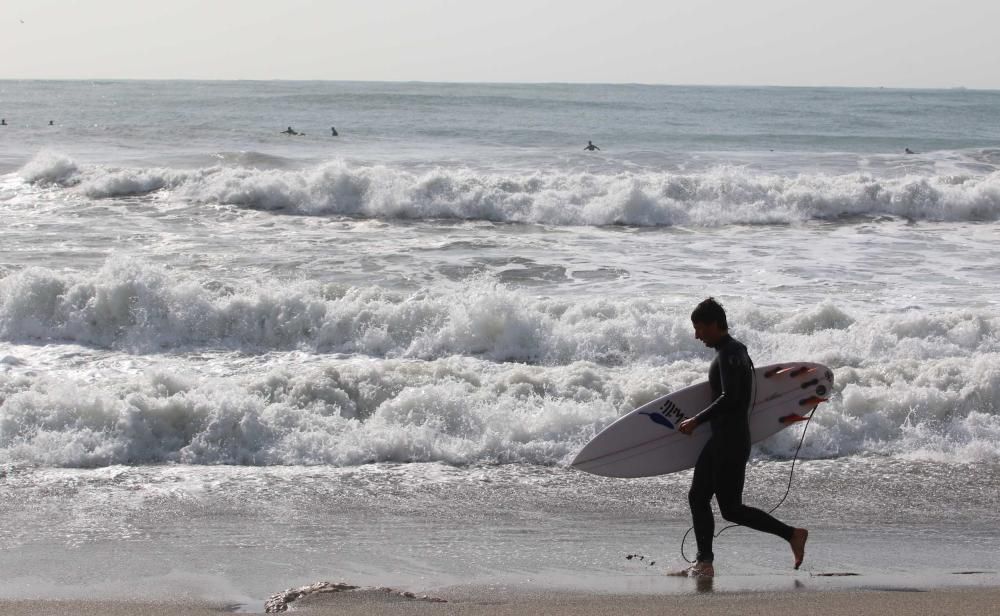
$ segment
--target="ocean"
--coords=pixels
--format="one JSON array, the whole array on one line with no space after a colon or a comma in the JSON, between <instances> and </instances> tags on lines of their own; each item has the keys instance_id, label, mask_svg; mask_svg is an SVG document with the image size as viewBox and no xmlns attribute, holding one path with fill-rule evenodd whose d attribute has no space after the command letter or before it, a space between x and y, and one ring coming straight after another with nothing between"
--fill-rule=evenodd
<instances>
[{"instance_id":1,"label":"ocean","mask_svg":"<svg viewBox=\"0 0 1000 616\"><path fill-rule=\"evenodd\" d=\"M553 586L608 591L685 592L687 580L664 579L662 568L680 565L690 473L631 481L593 477L567 468L577 449L616 418L659 395L705 379L712 353L693 338L689 312L704 296L718 297L757 365L793 360L822 362L835 372L835 392L809 425L781 519L811 529L806 566L794 574L783 542L739 528L723 533L716 545L717 589L843 584L907 585L917 576L938 585L998 583L1000 503L1000 91L942 90L309 82L0 81L0 283L0 597L193 596L253 605L283 588L327 579L421 590L468 584ZM782 497L801 432L801 425L754 446L746 502L767 508Z\"/></svg>"}]
</instances>

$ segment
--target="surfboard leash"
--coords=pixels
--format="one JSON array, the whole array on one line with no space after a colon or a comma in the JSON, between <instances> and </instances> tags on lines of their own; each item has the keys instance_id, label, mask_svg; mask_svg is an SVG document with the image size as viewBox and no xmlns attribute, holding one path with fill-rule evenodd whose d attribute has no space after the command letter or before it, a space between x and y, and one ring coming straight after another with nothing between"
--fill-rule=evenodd
<instances>
[{"instance_id":1,"label":"surfboard leash","mask_svg":"<svg viewBox=\"0 0 1000 616\"><path fill-rule=\"evenodd\" d=\"M785 501L790 492L793 481L796 463L809 425L818 406L817 403L809 412L805 419L805 424L794 454L792 459L792 463L785 492L777 504L772 507L767 513L771 514L779 508ZM688 536L693 530L693 526L690 526L682 538L680 549L681 555L684 560L689 563L694 563L697 561L687 558L684 547ZM712 536L717 539L722 533L731 528L742 526L738 524L731 524L724 527ZM756 398L756 386L755 388L755 400Z\"/></svg>"}]
</instances>

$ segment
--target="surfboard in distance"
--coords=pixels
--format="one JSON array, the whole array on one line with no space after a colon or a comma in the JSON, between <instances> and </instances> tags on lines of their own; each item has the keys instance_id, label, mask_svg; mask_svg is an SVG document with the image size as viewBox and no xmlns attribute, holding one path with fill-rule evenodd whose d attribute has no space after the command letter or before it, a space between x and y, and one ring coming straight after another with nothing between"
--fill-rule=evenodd
<instances>
[{"instance_id":1,"label":"surfboard in distance","mask_svg":"<svg viewBox=\"0 0 1000 616\"><path fill-rule=\"evenodd\" d=\"M712 434L709 425L701 425L690 435L681 434L676 429L680 422L695 415L712 402L711 386L705 381L658 398L621 417L593 438L577 455L570 465L574 468L601 476L626 478L645 477L667 474L693 467L701 451ZM804 362L791 362L766 366L755 369L756 391L755 402L750 411L751 442L758 442L794 423L829 396L833 386L833 372L824 365Z\"/></svg>"}]
</instances>

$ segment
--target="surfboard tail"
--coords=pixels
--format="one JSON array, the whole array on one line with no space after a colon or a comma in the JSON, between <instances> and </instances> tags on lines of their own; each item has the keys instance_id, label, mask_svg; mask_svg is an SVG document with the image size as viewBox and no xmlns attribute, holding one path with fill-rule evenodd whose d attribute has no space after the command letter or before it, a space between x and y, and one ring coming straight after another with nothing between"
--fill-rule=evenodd
<instances>
[{"instance_id":1,"label":"surfboard tail","mask_svg":"<svg viewBox=\"0 0 1000 616\"><path fill-rule=\"evenodd\" d=\"M679 434L676 429L677 423L706 407L712 400L711 384L703 381L650 401L624 415L606 427L583 447L570 464L576 470L607 477L633 478L661 475L693 467L710 435L705 427L690 435ZM817 405L827 400L833 388L832 371L824 365L802 362L790 362L756 368L754 372L760 391L749 415L752 442L758 442L783 429L808 419Z\"/></svg>"}]
</instances>

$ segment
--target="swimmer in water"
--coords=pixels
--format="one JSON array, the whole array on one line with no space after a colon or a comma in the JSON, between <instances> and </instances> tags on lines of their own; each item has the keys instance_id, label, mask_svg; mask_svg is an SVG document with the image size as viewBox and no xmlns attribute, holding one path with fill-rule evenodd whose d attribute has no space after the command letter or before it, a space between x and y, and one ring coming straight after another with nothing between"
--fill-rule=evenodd
<instances>
[{"instance_id":1,"label":"swimmer in water","mask_svg":"<svg viewBox=\"0 0 1000 616\"><path fill-rule=\"evenodd\" d=\"M584 150L589 151L600 150L600 148L592 143L592 141L588 140L588 144L589 145L585 146Z\"/></svg>"}]
</instances>

